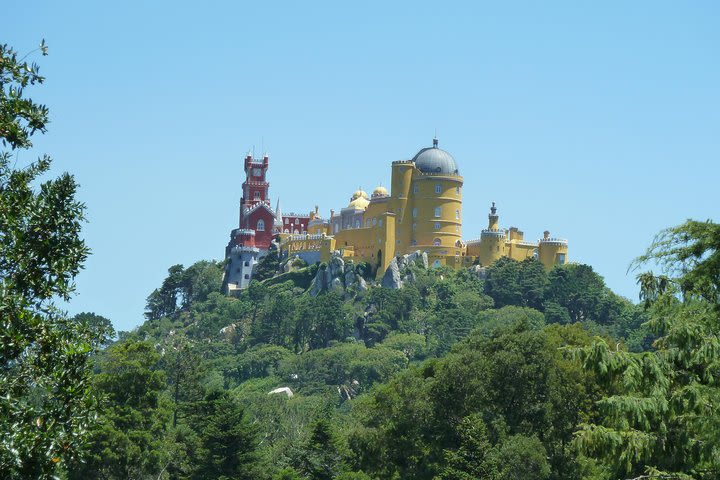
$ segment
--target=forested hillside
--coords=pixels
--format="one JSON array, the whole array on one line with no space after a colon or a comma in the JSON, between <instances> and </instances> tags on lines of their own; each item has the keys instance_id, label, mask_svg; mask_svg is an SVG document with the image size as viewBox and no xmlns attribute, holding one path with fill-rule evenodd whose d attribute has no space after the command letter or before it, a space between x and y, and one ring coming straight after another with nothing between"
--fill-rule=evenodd
<instances>
[{"instance_id":1,"label":"forested hillside","mask_svg":"<svg viewBox=\"0 0 720 480\"><path fill-rule=\"evenodd\" d=\"M44 82L36 66L4 44L0 48L0 302L0 477L12 479L198 480L203 479L313 480L628 479L718 479L720 468L720 224L690 221L662 232L637 263L639 304L613 294L590 265L559 265L548 273L534 259L521 262L503 259L485 269L447 270L408 265L399 290L377 286L313 292L311 281L326 265L300 265L286 272L272 253L258 266L257 279L235 299L220 294L223 265L210 261L169 267L167 278L147 298L146 321L132 332L113 332L111 320L92 312L69 318L55 303L72 297L75 279L90 251L80 236L85 208L75 197L77 184L69 173L50 179L50 156L18 164L18 152L32 148L31 135L45 131L49 109L23 96L24 89ZM356 266L353 274L370 276L368 268ZM660 268L662 276L645 271ZM48 53L43 41L37 51Z\"/></svg>"},{"instance_id":2,"label":"forested hillside","mask_svg":"<svg viewBox=\"0 0 720 480\"><path fill-rule=\"evenodd\" d=\"M696 268L677 279L640 275L644 301L637 305L612 293L589 265L559 265L547 274L538 262L503 259L483 271L411 268L414 281L397 290L373 286L366 292L308 294L305 273L280 283L270 274L233 299L219 293L222 265L204 260L189 267L172 266L165 281L148 298L147 321L133 332L124 332L98 356L94 384L103 397L99 421L93 429L86 460L66 466L68 479L99 478L407 479L630 478L657 471L672 471L714 479L717 449L709 443L719 432L696 422L709 407L699 403L704 394L715 398L716 337L702 334L717 318L717 280ZM101 317L85 314L95 324L106 323ZM685 368L681 378L672 368ZM699 287L707 293L689 294ZM713 224L697 224L716 231Z\"/></svg>"}]
</instances>

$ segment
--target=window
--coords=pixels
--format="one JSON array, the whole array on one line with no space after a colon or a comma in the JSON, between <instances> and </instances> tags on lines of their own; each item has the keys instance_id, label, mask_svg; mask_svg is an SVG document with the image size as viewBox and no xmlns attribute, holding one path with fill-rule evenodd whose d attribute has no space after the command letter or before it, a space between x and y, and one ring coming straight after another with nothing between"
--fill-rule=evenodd
<instances>
[{"instance_id":1,"label":"window","mask_svg":"<svg viewBox=\"0 0 720 480\"><path fill-rule=\"evenodd\" d=\"M259 221L258 219L256 230L259 231L265 231L265 224L264 220L260 219Z\"/></svg>"},{"instance_id":2,"label":"window","mask_svg":"<svg viewBox=\"0 0 720 480\"><path fill-rule=\"evenodd\" d=\"M414 239L411 240L411 245L413 246L417 245L417 241Z\"/></svg>"},{"instance_id":3,"label":"window","mask_svg":"<svg viewBox=\"0 0 720 480\"><path fill-rule=\"evenodd\" d=\"M296 218L294 223L296 224L294 225L298 225L300 224L300 220L297 218Z\"/></svg>"},{"instance_id":4,"label":"window","mask_svg":"<svg viewBox=\"0 0 720 480\"><path fill-rule=\"evenodd\" d=\"M459 220L460 218L460 211L458 210L456 210L455 215L456 220Z\"/></svg>"},{"instance_id":5,"label":"window","mask_svg":"<svg viewBox=\"0 0 720 480\"><path fill-rule=\"evenodd\" d=\"M378 222L378 226L379 226L381 227L383 223L382 224L382 220L381 218Z\"/></svg>"},{"instance_id":6,"label":"window","mask_svg":"<svg viewBox=\"0 0 720 480\"><path fill-rule=\"evenodd\" d=\"M377 218L373 218L372 220L372 224L374 227L377 223Z\"/></svg>"},{"instance_id":7,"label":"window","mask_svg":"<svg viewBox=\"0 0 720 480\"><path fill-rule=\"evenodd\" d=\"M366 221L366 227L370 227L371 225L371 220L368 218Z\"/></svg>"},{"instance_id":8,"label":"window","mask_svg":"<svg viewBox=\"0 0 720 480\"><path fill-rule=\"evenodd\" d=\"M260 168L254 168L253 171L253 176L258 177L260 177L262 174L262 172Z\"/></svg>"},{"instance_id":9,"label":"window","mask_svg":"<svg viewBox=\"0 0 720 480\"><path fill-rule=\"evenodd\" d=\"M246 267L250 265L249 261L245 261L244 263L244 267L245 265Z\"/></svg>"},{"instance_id":10,"label":"window","mask_svg":"<svg viewBox=\"0 0 720 480\"><path fill-rule=\"evenodd\" d=\"M442 189L441 184L436 184L435 187L435 192L436 194L440 194L442 191Z\"/></svg>"},{"instance_id":11,"label":"window","mask_svg":"<svg viewBox=\"0 0 720 480\"><path fill-rule=\"evenodd\" d=\"M436 259L433 263L433 268L437 268L441 267L441 263L439 259Z\"/></svg>"},{"instance_id":12,"label":"window","mask_svg":"<svg viewBox=\"0 0 720 480\"><path fill-rule=\"evenodd\" d=\"M437 217L441 217L441 207L436 207L434 210L434 216Z\"/></svg>"},{"instance_id":13,"label":"window","mask_svg":"<svg viewBox=\"0 0 720 480\"><path fill-rule=\"evenodd\" d=\"M260 198L260 193L259 191L255 191L254 194L254 199L256 199L256 200Z\"/></svg>"},{"instance_id":14,"label":"window","mask_svg":"<svg viewBox=\"0 0 720 480\"><path fill-rule=\"evenodd\" d=\"M412 211L412 216L413 218L417 218L418 214L418 210L417 208L413 208Z\"/></svg>"},{"instance_id":15,"label":"window","mask_svg":"<svg viewBox=\"0 0 720 480\"><path fill-rule=\"evenodd\" d=\"M298 234L300 233L298 229L294 229L294 234Z\"/></svg>"},{"instance_id":16,"label":"window","mask_svg":"<svg viewBox=\"0 0 720 480\"><path fill-rule=\"evenodd\" d=\"M249 279L250 278L249 274L245 274L244 277L245 279Z\"/></svg>"},{"instance_id":17,"label":"window","mask_svg":"<svg viewBox=\"0 0 720 480\"><path fill-rule=\"evenodd\" d=\"M361 220L360 219L356 219L355 222L355 228L360 228L361 224Z\"/></svg>"},{"instance_id":18,"label":"window","mask_svg":"<svg viewBox=\"0 0 720 480\"><path fill-rule=\"evenodd\" d=\"M440 230L441 228L441 224L437 222L434 225L434 229L436 230Z\"/></svg>"},{"instance_id":19,"label":"window","mask_svg":"<svg viewBox=\"0 0 720 480\"><path fill-rule=\"evenodd\" d=\"M557 255L557 263L561 265L564 264L565 264L565 259L566 255L564 253L560 253L558 254Z\"/></svg>"},{"instance_id":20,"label":"window","mask_svg":"<svg viewBox=\"0 0 720 480\"><path fill-rule=\"evenodd\" d=\"M417 225L418 224L414 223L412 225L412 231L416 231Z\"/></svg>"},{"instance_id":21,"label":"window","mask_svg":"<svg viewBox=\"0 0 720 480\"><path fill-rule=\"evenodd\" d=\"M441 244L441 240L439 238L435 238L433 241L433 245L436 246L440 246Z\"/></svg>"},{"instance_id":22,"label":"window","mask_svg":"<svg viewBox=\"0 0 720 480\"><path fill-rule=\"evenodd\" d=\"M456 194L459 195L460 195L460 186L456 186Z\"/></svg>"},{"instance_id":23,"label":"window","mask_svg":"<svg viewBox=\"0 0 720 480\"><path fill-rule=\"evenodd\" d=\"M415 194L418 193L418 185L416 184L414 184L412 188L412 192Z\"/></svg>"}]
</instances>

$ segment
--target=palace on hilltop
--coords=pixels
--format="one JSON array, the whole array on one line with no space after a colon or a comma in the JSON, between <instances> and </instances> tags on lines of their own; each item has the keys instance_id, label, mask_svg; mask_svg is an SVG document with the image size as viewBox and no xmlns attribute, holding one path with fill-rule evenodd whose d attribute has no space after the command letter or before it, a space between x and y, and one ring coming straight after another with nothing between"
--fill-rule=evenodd
<instances>
[{"instance_id":1,"label":"palace on hilltop","mask_svg":"<svg viewBox=\"0 0 720 480\"><path fill-rule=\"evenodd\" d=\"M535 257L548 269L567 262L568 240L552 238L547 230L539 241L525 241L523 232L514 227L501 228L495 202L490 209L487 228L482 229L480 239L462 240L462 193L464 180L453 157L439 147L435 138L431 147L421 149L411 160L392 161L390 191L380 185L369 195L360 189L353 193L347 206L337 211L331 210L328 218L321 218L318 208L306 215L282 214L278 200L274 211L271 207L267 177L269 158L256 159L248 153L244 161L245 177L240 204L239 228L232 230L226 252L224 287L227 293L247 287L252 277L254 267L275 240L280 258L299 257L310 264L329 261L333 251L338 251L347 261L365 262L374 267L379 279L394 257L418 251L426 251L431 267L446 266L457 268L478 264L486 267L503 256L519 260Z\"/></svg>"}]
</instances>

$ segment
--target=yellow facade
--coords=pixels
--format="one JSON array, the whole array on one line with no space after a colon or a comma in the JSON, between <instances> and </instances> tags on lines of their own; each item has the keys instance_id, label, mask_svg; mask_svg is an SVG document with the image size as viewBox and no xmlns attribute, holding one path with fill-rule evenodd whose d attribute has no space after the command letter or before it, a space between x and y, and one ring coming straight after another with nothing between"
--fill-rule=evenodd
<instances>
[{"instance_id":1,"label":"yellow facade","mask_svg":"<svg viewBox=\"0 0 720 480\"><path fill-rule=\"evenodd\" d=\"M462 195L463 179L452 156L438 148L436 139L432 147L423 149L411 160L393 162L391 169L391 191L379 186L369 195L360 189L353 193L347 206L337 215L333 209L329 219L321 219L316 211L309 222L307 235L280 235L281 256L306 255L324 262L329 261L332 251L339 250L343 257L359 262L366 262L376 268L378 277L382 275L393 257L420 250L427 252L430 265L458 268L475 264L486 266L505 256L518 260L535 257L548 269L557 264L567 262L567 241L550 237L547 231L543 239L535 243L525 242L523 233L516 228L501 229L494 203L489 216L488 228L483 230L480 239L462 242Z\"/></svg>"}]
</instances>

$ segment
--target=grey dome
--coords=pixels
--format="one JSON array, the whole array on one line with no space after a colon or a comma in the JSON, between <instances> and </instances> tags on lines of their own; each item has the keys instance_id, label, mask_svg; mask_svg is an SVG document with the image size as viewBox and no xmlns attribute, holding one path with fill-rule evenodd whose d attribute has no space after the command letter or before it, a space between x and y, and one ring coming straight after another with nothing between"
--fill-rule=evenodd
<instances>
[{"instance_id":1,"label":"grey dome","mask_svg":"<svg viewBox=\"0 0 720 480\"><path fill-rule=\"evenodd\" d=\"M419 151L412 160L420 171L424 173L433 173L458 174L458 168L455 159L447 152L437 147L437 139L433 139L433 147L424 148Z\"/></svg>"}]
</instances>

